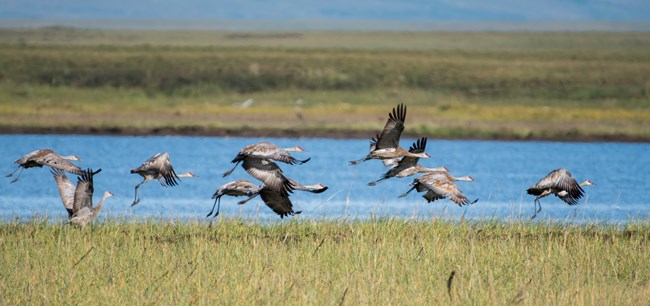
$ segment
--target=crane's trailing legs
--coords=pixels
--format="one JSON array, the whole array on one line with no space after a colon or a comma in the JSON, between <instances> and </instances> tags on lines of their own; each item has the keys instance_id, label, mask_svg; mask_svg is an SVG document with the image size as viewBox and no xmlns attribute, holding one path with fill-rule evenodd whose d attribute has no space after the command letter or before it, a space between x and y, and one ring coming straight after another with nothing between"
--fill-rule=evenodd
<instances>
[{"instance_id":1,"label":"crane's trailing legs","mask_svg":"<svg viewBox=\"0 0 650 306\"><path fill-rule=\"evenodd\" d=\"M537 214L542 210L540 199L549 195L551 192L550 190L546 190L543 192L535 198L534 203L534 208L535 212L533 216L532 215L531 220L535 218L536 218Z\"/></svg>"},{"instance_id":2,"label":"crane's trailing legs","mask_svg":"<svg viewBox=\"0 0 650 306\"><path fill-rule=\"evenodd\" d=\"M141 185L151 180L152 179L145 178L143 181L135 186L135 197L134 201L131 205L131 207L134 206L140 202L139 193L139 189Z\"/></svg>"},{"instance_id":3,"label":"crane's trailing legs","mask_svg":"<svg viewBox=\"0 0 650 306\"><path fill-rule=\"evenodd\" d=\"M366 157L358 160L354 160L349 162L350 165L356 165L366 161L372 158L368 158Z\"/></svg>"},{"instance_id":4,"label":"crane's trailing legs","mask_svg":"<svg viewBox=\"0 0 650 306\"><path fill-rule=\"evenodd\" d=\"M23 167L19 165L15 170L7 175L6 176L6 177L10 177L16 173L20 168L21 170L18 174L10 183L14 183L18 180L22 173L24 169Z\"/></svg>"},{"instance_id":5,"label":"crane's trailing legs","mask_svg":"<svg viewBox=\"0 0 650 306\"><path fill-rule=\"evenodd\" d=\"M377 184L378 183L389 178L390 177L383 177L378 180L370 182L366 185L371 186L376 186Z\"/></svg>"},{"instance_id":6,"label":"crane's trailing legs","mask_svg":"<svg viewBox=\"0 0 650 306\"><path fill-rule=\"evenodd\" d=\"M398 197L401 198L406 197L409 193L415 189L416 189L416 185L413 185L410 189Z\"/></svg>"},{"instance_id":7,"label":"crane's trailing legs","mask_svg":"<svg viewBox=\"0 0 650 306\"><path fill-rule=\"evenodd\" d=\"M220 211L220 202L221 196L217 197L216 196L215 202L212 209L206 216L207 217L211 216L213 213L216 205L217 208L217 210L216 212L213 216L213 218L218 216Z\"/></svg>"},{"instance_id":8,"label":"crane's trailing legs","mask_svg":"<svg viewBox=\"0 0 650 306\"><path fill-rule=\"evenodd\" d=\"M534 208L535 212L534 214L531 218L531 220L535 218L536 218L537 214L542 210L541 204L539 198L539 197L535 199L534 204Z\"/></svg>"}]
</instances>

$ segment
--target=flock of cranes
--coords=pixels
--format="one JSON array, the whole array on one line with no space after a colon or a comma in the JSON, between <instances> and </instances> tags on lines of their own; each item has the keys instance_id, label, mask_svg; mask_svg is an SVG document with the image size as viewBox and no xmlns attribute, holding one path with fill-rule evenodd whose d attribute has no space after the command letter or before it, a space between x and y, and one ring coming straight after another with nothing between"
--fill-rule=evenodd
<instances>
[{"instance_id":1,"label":"flock of cranes","mask_svg":"<svg viewBox=\"0 0 650 306\"><path fill-rule=\"evenodd\" d=\"M388 169L379 179L368 183L369 186L374 186L383 181L394 177L401 178L423 173L412 181L408 190L398 197L405 197L414 190L425 193L421 196L429 202L447 198L460 206L476 203L478 199L470 200L454 182L459 181L475 181L471 176L456 177L451 175L449 169L443 166L435 168L424 167L418 163L420 159L431 157L426 152L427 137L421 137L407 151L400 146L400 136L404 130L407 108L403 103L393 108L382 131L371 139L370 151L365 157L358 160L350 161L350 166L373 159L381 160ZM311 159L298 160L289 152L304 152L300 146L281 148L269 142L262 142L242 148L232 161L234 167L224 173L223 177L231 175L240 163L248 174L262 183L259 187L246 179L238 179L220 186L213 195L214 205L206 217L219 215L221 197L226 196L246 196L237 204L244 204L259 195L264 203L282 218L286 216L300 214L302 210L295 210L289 196L296 190L320 194L329 188L322 184L304 185L286 176L277 162L292 165L302 165ZM102 171L89 169L84 170L70 162L81 160L76 156L61 156L49 149L41 149L29 153L14 162L20 166L6 177L12 177L19 170L18 175L10 182L15 183L26 168L49 166L69 218L69 223L84 226L96 218L104 202L113 193L106 191L96 206L92 204L93 186L93 176ZM553 194L569 205L575 205L584 194L583 186L593 185L592 181L586 180L579 184L566 169L560 168L552 171L527 190L528 194L535 196L533 219L541 210L540 198ZM131 174L139 174L144 180L135 186L135 198L131 206L137 205L140 201L139 188L146 182L156 179L164 186L176 186L181 178L197 176L190 172L177 174L171 164L169 154L165 152L154 155L137 168L131 170ZM66 177L65 172L78 175L78 180L76 186Z\"/></svg>"}]
</instances>

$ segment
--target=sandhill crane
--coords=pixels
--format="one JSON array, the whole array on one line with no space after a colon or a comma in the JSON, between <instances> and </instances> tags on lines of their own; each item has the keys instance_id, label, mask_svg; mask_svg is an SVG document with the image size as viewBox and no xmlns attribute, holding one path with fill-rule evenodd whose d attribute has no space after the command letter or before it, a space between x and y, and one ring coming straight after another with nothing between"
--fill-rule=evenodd
<instances>
[{"instance_id":1,"label":"sandhill crane","mask_svg":"<svg viewBox=\"0 0 650 306\"><path fill-rule=\"evenodd\" d=\"M50 170L56 181L61 198L66 209L68 211L69 223L84 226L96 218L99 214L105 200L114 194L108 191L105 192L97 206L93 207L92 198L94 190L93 181L93 176L101 171L101 168L94 172L90 169L84 172L78 179L76 188L61 169L56 169Z\"/></svg>"},{"instance_id":2,"label":"sandhill crane","mask_svg":"<svg viewBox=\"0 0 650 306\"><path fill-rule=\"evenodd\" d=\"M219 216L220 205L220 201L221 197L225 195L232 196L251 196L257 192L261 188L256 185L245 179L239 179L241 180L232 181L225 184L219 187L212 197L215 201L212 209L206 217L212 216L216 205L217 206L217 210L213 217Z\"/></svg>"},{"instance_id":3,"label":"sandhill crane","mask_svg":"<svg viewBox=\"0 0 650 306\"><path fill-rule=\"evenodd\" d=\"M288 193L286 196L272 189L265 185L262 185L259 189L247 198L237 203L240 204L244 204L259 195L261 196L266 205L273 209L277 213L282 217L282 218L288 214L294 215L295 214L299 214L303 211L294 212ZM304 191L314 193L321 193L327 190L329 188L321 184L303 185L289 178L289 181L292 187L296 190Z\"/></svg>"},{"instance_id":4,"label":"sandhill crane","mask_svg":"<svg viewBox=\"0 0 650 306\"><path fill-rule=\"evenodd\" d=\"M404 156L399 161L396 166L390 169L378 180L368 183L369 186L373 186L382 181L393 177L404 178L421 172L442 171L447 172L448 170L446 167L430 168L425 167L418 164L419 158L417 157ZM425 151L427 140L426 136L415 142L410 148L408 152L415 153L421 153Z\"/></svg>"},{"instance_id":5,"label":"sandhill crane","mask_svg":"<svg viewBox=\"0 0 650 306\"><path fill-rule=\"evenodd\" d=\"M162 186L174 186L178 184L177 179L185 177L195 177L194 173L188 172L180 174L176 174L170 161L169 155L166 151L162 153L158 153L150 158L137 168L130 170L132 174L136 173L140 175L144 178L142 182L136 185L135 190L135 199L131 206L138 204L140 200L139 195L139 189L141 185L156 178L160 182Z\"/></svg>"},{"instance_id":6,"label":"sandhill crane","mask_svg":"<svg viewBox=\"0 0 650 306\"><path fill-rule=\"evenodd\" d=\"M454 181L475 181L471 176L454 177L443 171L438 171L434 172L430 172L415 179L411 184L412 188L398 197L406 197L414 188L418 192L427 191L423 196L429 203L438 199L448 198L460 206L476 203L479 200L470 201L454 183Z\"/></svg>"},{"instance_id":7,"label":"sandhill crane","mask_svg":"<svg viewBox=\"0 0 650 306\"><path fill-rule=\"evenodd\" d=\"M376 139L372 138L371 148L371 152L365 157L359 160L349 161L352 166L371 159L378 159L383 160L385 165L389 166L396 162L397 158L404 156L416 157L421 158L426 158L430 157L426 152L416 153L412 153L400 147L399 144L400 136L404 129L404 124L406 116L406 106L402 103L392 109L392 110L381 134L377 135Z\"/></svg>"},{"instance_id":8,"label":"sandhill crane","mask_svg":"<svg viewBox=\"0 0 650 306\"><path fill-rule=\"evenodd\" d=\"M77 155L63 156L59 155L51 149L39 149L27 154L14 162L19 165L14 171L5 177L11 177L19 168L21 170L18 175L11 183L15 183L19 178L23 170L28 168L37 167L48 166L54 169L58 169L66 171L73 174L82 175L84 171L72 163L67 160L79 161L80 159Z\"/></svg>"},{"instance_id":9,"label":"sandhill crane","mask_svg":"<svg viewBox=\"0 0 650 306\"><path fill-rule=\"evenodd\" d=\"M303 160L298 160L291 156L288 152L301 152L305 151L301 147L297 146L286 148L281 148L274 144L265 141L247 146L240 151L232 161L236 165L231 169L227 171L223 174L224 178L232 173L239 163L249 158L254 158L268 160L273 160L282 162L293 165L294 164L302 164L308 162L310 158Z\"/></svg>"},{"instance_id":10,"label":"sandhill crane","mask_svg":"<svg viewBox=\"0 0 650 306\"><path fill-rule=\"evenodd\" d=\"M552 171L539 181L539 182L527 189L528 194L536 196L534 203L535 207L535 212L531 219L534 219L541 210L542 209L540 199L549 195L553 194L569 205L573 205L577 204L579 199L584 195L584 191L581 186L589 186L594 184L590 180L586 180L579 184L577 182L571 175L571 174L566 168L561 168Z\"/></svg>"}]
</instances>

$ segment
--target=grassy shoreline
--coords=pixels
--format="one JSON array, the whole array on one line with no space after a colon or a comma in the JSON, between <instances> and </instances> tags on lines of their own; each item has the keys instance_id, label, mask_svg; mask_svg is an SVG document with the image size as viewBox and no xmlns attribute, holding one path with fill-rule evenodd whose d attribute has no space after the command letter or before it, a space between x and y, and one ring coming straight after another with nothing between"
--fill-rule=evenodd
<instances>
[{"instance_id":1,"label":"grassy shoreline","mask_svg":"<svg viewBox=\"0 0 650 306\"><path fill-rule=\"evenodd\" d=\"M366 221L293 221L264 224L239 220L220 220L211 224L184 222L136 222L108 221L83 229L37 221L0 223L0 248L2 252L0 290L3 303L12 304L144 304L278 304L425 304L429 303L474 304L606 304L629 305L643 304L650 296L650 253L644 251L650 239L650 224L606 225L572 225L518 222L511 223L491 221L454 222L437 219L416 221L392 219L374 219ZM453 271L451 286L447 285Z\"/></svg>"}]
</instances>

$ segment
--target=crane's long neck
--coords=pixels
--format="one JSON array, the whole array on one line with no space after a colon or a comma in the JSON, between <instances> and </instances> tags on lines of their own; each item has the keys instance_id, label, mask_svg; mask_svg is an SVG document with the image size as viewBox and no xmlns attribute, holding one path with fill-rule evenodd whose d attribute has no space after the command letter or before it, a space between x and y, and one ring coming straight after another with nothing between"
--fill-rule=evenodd
<instances>
[{"instance_id":1,"label":"crane's long neck","mask_svg":"<svg viewBox=\"0 0 650 306\"><path fill-rule=\"evenodd\" d=\"M470 181L468 182L475 181L470 176L456 177L452 177L450 176L452 180L457 181Z\"/></svg>"},{"instance_id":2,"label":"crane's long neck","mask_svg":"<svg viewBox=\"0 0 650 306\"><path fill-rule=\"evenodd\" d=\"M429 158L429 156L428 154L423 152L424 153L415 153L407 152L406 156L421 158Z\"/></svg>"},{"instance_id":3,"label":"crane's long neck","mask_svg":"<svg viewBox=\"0 0 650 306\"><path fill-rule=\"evenodd\" d=\"M419 172L448 172L448 169L445 167L429 168L421 166L419 170Z\"/></svg>"},{"instance_id":4,"label":"crane's long neck","mask_svg":"<svg viewBox=\"0 0 650 306\"><path fill-rule=\"evenodd\" d=\"M103 205L105 201L108 197L112 196L113 195L109 192L105 192L96 207L93 208L94 212L97 214L100 212L101 208Z\"/></svg>"},{"instance_id":5,"label":"crane's long neck","mask_svg":"<svg viewBox=\"0 0 650 306\"><path fill-rule=\"evenodd\" d=\"M321 192L327 189L324 185L320 184L315 184L313 185L302 185L297 188L299 190L314 192Z\"/></svg>"},{"instance_id":6,"label":"crane's long neck","mask_svg":"<svg viewBox=\"0 0 650 306\"><path fill-rule=\"evenodd\" d=\"M66 156L62 156L60 157L67 160L71 160L78 161L80 160L80 158L74 155L68 155Z\"/></svg>"},{"instance_id":7,"label":"crane's long neck","mask_svg":"<svg viewBox=\"0 0 650 306\"><path fill-rule=\"evenodd\" d=\"M292 147L284 148L282 149L289 152L301 152L305 151L301 148L302 147L296 146Z\"/></svg>"}]
</instances>

